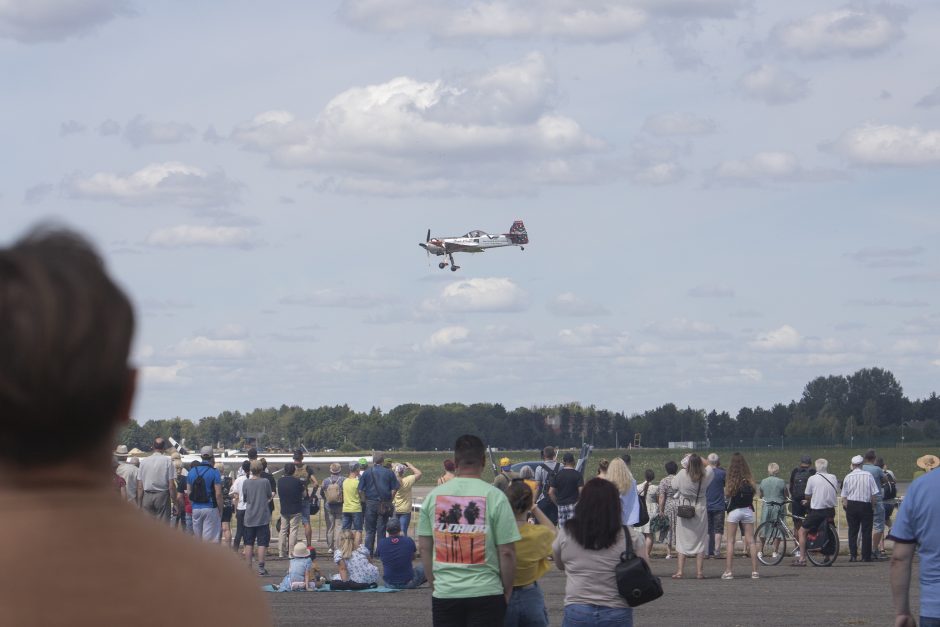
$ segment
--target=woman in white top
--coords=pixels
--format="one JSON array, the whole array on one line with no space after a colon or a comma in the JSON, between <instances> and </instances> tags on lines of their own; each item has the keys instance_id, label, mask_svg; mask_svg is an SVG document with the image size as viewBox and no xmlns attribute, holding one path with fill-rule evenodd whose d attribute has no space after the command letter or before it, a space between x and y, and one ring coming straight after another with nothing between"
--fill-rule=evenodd
<instances>
[{"instance_id":1,"label":"woman in white top","mask_svg":"<svg viewBox=\"0 0 940 627\"><path fill-rule=\"evenodd\" d=\"M683 468L677 474L673 482L677 493L678 505L693 505L695 514L690 518L677 517L676 546L678 557L677 571L671 578L678 579L683 577L685 562L687 557L694 556L696 561L696 579L703 579L704 552L707 548L707 534L706 491L713 478L712 468L703 462L699 456L694 453L688 456L688 464L683 460Z\"/></svg>"},{"instance_id":2,"label":"woman in white top","mask_svg":"<svg viewBox=\"0 0 940 627\"><path fill-rule=\"evenodd\" d=\"M648 516L650 521L659 514L658 505L658 483L654 483L655 475L653 469L646 469L644 473L645 481L637 486L638 496L646 501ZM637 530L645 536L645 545L647 556L651 556L654 540L649 521Z\"/></svg>"},{"instance_id":3,"label":"woman in white top","mask_svg":"<svg viewBox=\"0 0 940 627\"><path fill-rule=\"evenodd\" d=\"M636 482L629 468L620 457L612 459L609 465L606 479L616 486L620 495L622 524L629 528L636 555L648 562L648 554L643 534L634 526L639 520L639 497Z\"/></svg>"},{"instance_id":4,"label":"woman in white top","mask_svg":"<svg viewBox=\"0 0 940 627\"><path fill-rule=\"evenodd\" d=\"M562 626L591 625L606 627L620 626L633 627L633 611L618 593L615 570L628 540L622 528L620 495L614 484L604 479L593 478L584 485L573 517L561 527L553 545L555 566L566 573L565 606Z\"/></svg>"}]
</instances>

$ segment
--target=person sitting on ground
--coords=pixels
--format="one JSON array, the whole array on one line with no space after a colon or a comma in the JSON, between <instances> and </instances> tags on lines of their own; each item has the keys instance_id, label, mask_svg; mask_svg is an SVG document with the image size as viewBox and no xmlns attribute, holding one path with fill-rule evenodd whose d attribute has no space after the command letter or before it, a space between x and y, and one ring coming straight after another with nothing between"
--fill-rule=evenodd
<instances>
[{"instance_id":1,"label":"person sitting on ground","mask_svg":"<svg viewBox=\"0 0 940 627\"><path fill-rule=\"evenodd\" d=\"M507 496L514 515L521 539L515 543L516 557L516 565L513 583L513 590L505 614L504 627L515 627L523 625L533 627L547 627L549 623L543 593L537 581L550 570L549 559L552 555L552 545L556 536L557 529L540 509L535 506L534 492L524 480L515 480L510 485ZM537 525L528 524L529 516L534 516Z\"/></svg>"},{"instance_id":2,"label":"person sitting on ground","mask_svg":"<svg viewBox=\"0 0 940 627\"><path fill-rule=\"evenodd\" d=\"M103 260L85 239L65 229L46 227L33 231L9 247L0 247L0 403L0 512L4 512L0 551L4 566L0 571L0 605L4 627L83 625L156 625L165 620L161 612L146 610L163 600L192 599L195 573L213 573L199 580L200 599L226 599L226 627L263 627L272 623L262 593L229 553L171 530L167 524L169 501L166 491L152 497L161 520L146 516L116 499L111 478L111 460L117 434L130 423L138 372L128 360L134 333L134 314L131 302L107 274ZM54 436L66 444L54 455L36 455L36 444ZM50 576L50 565L81 565L77 576ZM62 535L63 523L80 537L68 542L49 541ZM128 568L128 551L133 551L135 567ZM154 489L155 477L146 478L148 489Z\"/></svg>"},{"instance_id":3,"label":"person sitting on ground","mask_svg":"<svg viewBox=\"0 0 940 627\"><path fill-rule=\"evenodd\" d=\"M393 469L398 477L400 486L396 492L394 500L395 512L395 516L398 520L402 535L407 536L412 515L413 501L413 486L422 476L421 470L409 463L398 463ZM405 476L405 472L410 470L412 474Z\"/></svg>"},{"instance_id":4,"label":"person sitting on ground","mask_svg":"<svg viewBox=\"0 0 940 627\"><path fill-rule=\"evenodd\" d=\"M548 491L549 497L557 507L558 526L562 526L572 516L582 488L584 483L582 474L575 469L575 459L573 453L567 452L563 456L563 467L557 474Z\"/></svg>"},{"instance_id":5,"label":"person sitting on ground","mask_svg":"<svg viewBox=\"0 0 940 627\"><path fill-rule=\"evenodd\" d=\"M423 564L412 565L417 549L414 539L401 535L402 529L398 518L391 518L388 523L386 529L388 536L379 540L377 546L377 553L381 560L383 567L383 577L386 587L401 589L414 589L426 582Z\"/></svg>"},{"instance_id":6,"label":"person sitting on ground","mask_svg":"<svg viewBox=\"0 0 940 627\"><path fill-rule=\"evenodd\" d=\"M743 525L743 539L746 549L750 555L752 568L751 579L759 579L759 573L757 567L757 553L752 542L754 527L754 509L753 504L756 488L749 466L741 453L735 452L732 456L726 475L725 495L728 513L725 531L727 545L726 552L726 567L721 579L726 580L733 579L733 563L735 540L739 525Z\"/></svg>"},{"instance_id":7,"label":"person sitting on ground","mask_svg":"<svg viewBox=\"0 0 940 627\"><path fill-rule=\"evenodd\" d=\"M498 488L505 493L508 489L510 482L514 479L520 478L520 475L516 472L512 471L511 465L512 465L511 459L507 457L503 457L500 461L500 471L494 479L493 486Z\"/></svg>"},{"instance_id":8,"label":"person sitting on ground","mask_svg":"<svg viewBox=\"0 0 940 627\"><path fill-rule=\"evenodd\" d=\"M441 485L454 478L455 474L456 466L453 460L449 459L445 459L443 463L444 473L439 477L437 481L437 485Z\"/></svg>"},{"instance_id":9,"label":"person sitting on ground","mask_svg":"<svg viewBox=\"0 0 940 627\"><path fill-rule=\"evenodd\" d=\"M368 549L363 545L357 545L357 538L351 530L344 530L341 535L340 546L334 552L333 558L339 572L332 577L333 581L351 582L358 584L374 584L378 581L379 575L378 568L371 561Z\"/></svg>"},{"instance_id":10,"label":"person sitting on ground","mask_svg":"<svg viewBox=\"0 0 940 627\"><path fill-rule=\"evenodd\" d=\"M287 573L278 586L278 591L307 590L322 586L322 579L315 563L316 553L302 541L296 543L291 552Z\"/></svg>"},{"instance_id":11,"label":"person sitting on ground","mask_svg":"<svg viewBox=\"0 0 940 627\"><path fill-rule=\"evenodd\" d=\"M563 624L592 625L598 624L631 627L633 623L633 611L618 591L615 570L630 538L624 534L621 515L621 500L616 486L608 480L594 478L586 483L576 506L574 516L561 527L553 544L554 564L566 574Z\"/></svg>"}]
</instances>

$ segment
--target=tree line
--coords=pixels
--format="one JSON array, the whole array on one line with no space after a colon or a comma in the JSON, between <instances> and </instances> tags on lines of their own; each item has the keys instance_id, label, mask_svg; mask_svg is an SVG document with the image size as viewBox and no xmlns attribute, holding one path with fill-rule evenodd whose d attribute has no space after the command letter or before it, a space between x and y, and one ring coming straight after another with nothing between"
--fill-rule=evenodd
<instances>
[{"instance_id":1,"label":"tree line","mask_svg":"<svg viewBox=\"0 0 940 627\"><path fill-rule=\"evenodd\" d=\"M178 417L147 421L142 425L132 420L120 435L120 443L147 451L154 437L171 436L193 448L205 445L239 449L252 440L263 448L290 449L302 444L310 450L448 450L459 435L469 432L481 435L489 445L505 449L537 449L549 443L567 448L587 442L601 448L623 447L634 442L637 433L643 447L666 447L670 441L708 442L711 447L758 446L785 441L827 444L868 441L904 438L907 442L940 439L940 399L935 392L925 399L908 400L893 373L880 368L866 368L847 376L839 375L820 376L807 383L800 399L767 407L743 407L733 416L727 411L681 408L672 403L631 415L576 403L508 409L497 403L427 405L414 403L402 404L386 412L374 406L369 412L356 412L347 405L309 408L285 405L246 412L227 411L195 421Z\"/></svg>"}]
</instances>

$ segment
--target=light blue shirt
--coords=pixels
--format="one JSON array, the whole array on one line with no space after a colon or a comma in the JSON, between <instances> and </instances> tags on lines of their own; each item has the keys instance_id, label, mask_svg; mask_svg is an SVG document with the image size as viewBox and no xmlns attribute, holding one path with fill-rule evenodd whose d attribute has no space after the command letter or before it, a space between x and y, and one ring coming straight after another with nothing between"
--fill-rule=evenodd
<instances>
[{"instance_id":1,"label":"light blue shirt","mask_svg":"<svg viewBox=\"0 0 940 627\"><path fill-rule=\"evenodd\" d=\"M918 478L910 485L900 506L896 520L890 531L889 538L897 542L917 544L920 557L920 616L940 619L940 523L940 471L935 470Z\"/></svg>"},{"instance_id":2,"label":"light blue shirt","mask_svg":"<svg viewBox=\"0 0 940 627\"><path fill-rule=\"evenodd\" d=\"M639 501L636 481L634 479L632 483L631 489L620 497L622 510L622 525L632 526L639 522Z\"/></svg>"},{"instance_id":3,"label":"light blue shirt","mask_svg":"<svg viewBox=\"0 0 940 627\"><path fill-rule=\"evenodd\" d=\"M867 463L862 466L862 470L869 472L875 480L875 482L879 489L878 497L880 501L883 497L884 472L881 468L872 464L867 464Z\"/></svg>"}]
</instances>

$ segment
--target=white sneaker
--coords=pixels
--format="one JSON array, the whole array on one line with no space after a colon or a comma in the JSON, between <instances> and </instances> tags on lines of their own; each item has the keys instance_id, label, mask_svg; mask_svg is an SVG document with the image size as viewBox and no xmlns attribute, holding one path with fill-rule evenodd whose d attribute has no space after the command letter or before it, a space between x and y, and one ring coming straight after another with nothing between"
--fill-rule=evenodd
<instances>
[{"instance_id":1,"label":"white sneaker","mask_svg":"<svg viewBox=\"0 0 940 627\"><path fill-rule=\"evenodd\" d=\"M796 550L795 548L792 554L793 557L800 558L801 556L799 549L797 548Z\"/></svg>"},{"instance_id":2,"label":"white sneaker","mask_svg":"<svg viewBox=\"0 0 940 627\"><path fill-rule=\"evenodd\" d=\"M760 559L764 556L763 555L762 551L758 551L757 554L758 559ZM774 554L774 557L776 557L776 554Z\"/></svg>"},{"instance_id":3,"label":"white sneaker","mask_svg":"<svg viewBox=\"0 0 940 627\"><path fill-rule=\"evenodd\" d=\"M776 559L779 557L779 553L778 552L774 552L772 555L772 559ZM760 558L760 553L759 556Z\"/></svg>"}]
</instances>

